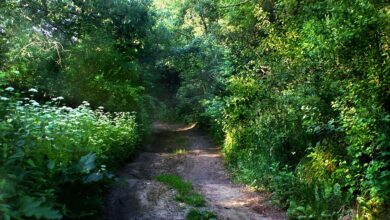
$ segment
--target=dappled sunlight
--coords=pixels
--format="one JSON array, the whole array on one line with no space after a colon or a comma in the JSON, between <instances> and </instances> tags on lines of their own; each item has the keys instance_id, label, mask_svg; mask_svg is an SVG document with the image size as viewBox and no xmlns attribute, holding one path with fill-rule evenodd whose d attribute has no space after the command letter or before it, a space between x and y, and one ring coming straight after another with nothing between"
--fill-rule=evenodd
<instances>
[{"instance_id":1,"label":"dappled sunlight","mask_svg":"<svg viewBox=\"0 0 390 220\"><path fill-rule=\"evenodd\" d=\"M255 193L248 189L240 187L235 187L230 184L203 184L202 191L209 195L210 199L220 206L227 208L232 208L249 207L259 203L264 202L264 198L260 197L258 193Z\"/></svg>"},{"instance_id":2,"label":"dappled sunlight","mask_svg":"<svg viewBox=\"0 0 390 220\"><path fill-rule=\"evenodd\" d=\"M192 129L196 127L197 123L192 123L192 124L185 126L186 127L176 129L175 131L187 131Z\"/></svg>"},{"instance_id":3,"label":"dappled sunlight","mask_svg":"<svg viewBox=\"0 0 390 220\"><path fill-rule=\"evenodd\" d=\"M219 154L214 154L206 153L202 153L197 155L198 157L213 158L219 158L222 156Z\"/></svg>"},{"instance_id":4,"label":"dappled sunlight","mask_svg":"<svg viewBox=\"0 0 390 220\"><path fill-rule=\"evenodd\" d=\"M220 202L220 205L224 207L235 208L246 206L249 206L259 201L255 198L249 198L247 199L235 199L227 200Z\"/></svg>"},{"instance_id":5,"label":"dappled sunlight","mask_svg":"<svg viewBox=\"0 0 390 220\"><path fill-rule=\"evenodd\" d=\"M172 124L161 122L155 122L152 124L152 128L156 131L170 131L177 132L188 131L193 129L196 127L197 123L187 124L189 125L181 124Z\"/></svg>"},{"instance_id":6,"label":"dappled sunlight","mask_svg":"<svg viewBox=\"0 0 390 220\"><path fill-rule=\"evenodd\" d=\"M387 219L390 214L390 147L390 0L326 1L270 0L62 0L2 0L0 4L0 193L1 219L59 219L102 218L110 220L137 219L189 219L190 207L185 207L183 201L203 201L203 196L211 199L204 207L192 206L202 220L214 218L205 211L214 210L218 219L339 219L348 218ZM155 180L155 176L168 173L179 176L174 181L195 184L187 193L177 192ZM132 180L106 203L106 193L117 177ZM271 200L285 210L271 208Z\"/></svg>"}]
</instances>

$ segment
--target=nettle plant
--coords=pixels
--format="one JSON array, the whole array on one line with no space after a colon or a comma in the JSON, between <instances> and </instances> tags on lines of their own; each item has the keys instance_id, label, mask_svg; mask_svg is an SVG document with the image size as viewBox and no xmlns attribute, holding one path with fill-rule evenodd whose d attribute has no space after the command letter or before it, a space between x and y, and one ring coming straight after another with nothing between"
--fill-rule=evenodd
<instances>
[{"instance_id":1,"label":"nettle plant","mask_svg":"<svg viewBox=\"0 0 390 220\"><path fill-rule=\"evenodd\" d=\"M114 176L108 171L131 155L134 151L139 137L134 115L130 113L105 113L102 108L93 111L86 102L76 108L61 106L62 97L53 98L42 105L33 99L36 89L32 89L24 93L17 93L12 87L8 87L0 94L0 180L0 211L5 219L22 219L28 217L36 218L55 219L64 217L77 218L96 215L101 200L99 196L102 187L98 187L101 183L106 183ZM86 197L85 201L80 201L74 197L82 194Z\"/></svg>"}]
</instances>

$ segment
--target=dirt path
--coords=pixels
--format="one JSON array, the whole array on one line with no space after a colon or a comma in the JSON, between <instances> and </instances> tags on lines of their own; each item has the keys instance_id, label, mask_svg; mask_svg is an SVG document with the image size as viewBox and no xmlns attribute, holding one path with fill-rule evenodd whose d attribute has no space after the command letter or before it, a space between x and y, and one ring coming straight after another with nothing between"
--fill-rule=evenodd
<instances>
[{"instance_id":1,"label":"dirt path","mask_svg":"<svg viewBox=\"0 0 390 220\"><path fill-rule=\"evenodd\" d=\"M154 180L154 177L162 173L171 173L176 174L193 183L195 189L207 199L207 207L202 209L213 211L218 215L218 219L230 219L234 220L255 219L285 219L284 212L270 205L267 196L255 192L244 186L231 183L228 174L223 165L223 161L217 147L212 142L209 137L194 126L183 126L176 124L153 123L154 133L151 142L135 161L129 164L120 174L122 180L113 190L106 201L106 220L145 219L155 220L160 219L184 219L191 207L175 200L175 191ZM177 153L179 149L183 149L181 153Z\"/></svg>"}]
</instances>

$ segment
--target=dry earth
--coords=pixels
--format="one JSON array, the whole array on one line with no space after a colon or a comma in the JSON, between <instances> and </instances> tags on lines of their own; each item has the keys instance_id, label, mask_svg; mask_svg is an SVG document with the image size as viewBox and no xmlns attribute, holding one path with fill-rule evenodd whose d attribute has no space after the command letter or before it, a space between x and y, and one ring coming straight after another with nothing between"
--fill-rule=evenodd
<instances>
[{"instance_id":1,"label":"dry earth","mask_svg":"<svg viewBox=\"0 0 390 220\"><path fill-rule=\"evenodd\" d=\"M232 183L223 165L223 161L217 147L213 143L209 137L193 125L185 126L178 124L166 124L157 122L153 124L153 136L145 151L139 154L138 158L124 168L119 175L121 180L114 188L106 200L106 220L155 220L159 219L163 220L184 219L191 207L175 200L175 191L156 181L154 177L163 173L171 173L176 174L193 183L195 189L207 199L207 207L202 209L215 212L219 219L244 220L267 219L286 219L285 214L279 209L271 205L267 194L262 194L242 185ZM175 153L178 149L185 149L181 154Z\"/></svg>"}]
</instances>

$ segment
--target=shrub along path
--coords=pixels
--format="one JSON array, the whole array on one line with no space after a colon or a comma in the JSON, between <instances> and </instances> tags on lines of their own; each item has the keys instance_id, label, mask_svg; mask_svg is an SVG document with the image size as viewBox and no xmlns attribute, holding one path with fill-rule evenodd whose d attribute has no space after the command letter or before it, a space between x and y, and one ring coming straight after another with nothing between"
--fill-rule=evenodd
<instances>
[{"instance_id":1,"label":"shrub along path","mask_svg":"<svg viewBox=\"0 0 390 220\"><path fill-rule=\"evenodd\" d=\"M217 147L212 142L210 138L194 126L184 126L177 124L154 123L154 132L152 138L145 151L139 154L138 158L124 168L120 174L121 180L113 189L106 202L106 218L119 220L124 219L183 219L192 207L175 200L176 191L157 181L155 177L161 174L175 174L181 176L184 180L192 182L195 191L203 195L206 200L206 206L199 209L215 212L220 219L285 219L284 213L271 205L267 194L261 194L241 185L233 184L230 180L228 174L223 165L223 161Z\"/></svg>"}]
</instances>

